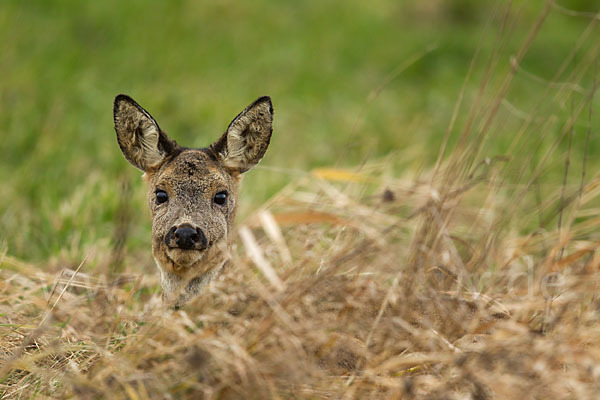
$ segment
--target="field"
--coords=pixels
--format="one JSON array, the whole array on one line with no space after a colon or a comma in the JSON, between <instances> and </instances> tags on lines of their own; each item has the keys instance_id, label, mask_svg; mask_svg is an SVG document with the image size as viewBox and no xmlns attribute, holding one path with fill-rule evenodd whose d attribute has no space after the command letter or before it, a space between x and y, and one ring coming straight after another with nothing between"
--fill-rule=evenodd
<instances>
[{"instance_id":1,"label":"field","mask_svg":"<svg viewBox=\"0 0 600 400\"><path fill-rule=\"evenodd\" d=\"M163 2L22 2L10 0L0 3L0 82L0 198L0 398L211 398L435 398L443 399L594 398L600 390L600 254L599 95L595 92L600 81L599 9L593 0L485 2L471 0L402 2L348 1ZM122 158L112 126L112 101L117 93L129 94L147 108L169 135L185 146L205 147L219 136L239 110L261 95L271 95L276 110L273 141L263 162L243 178L233 265L194 302L176 311L161 306L159 276L150 253L150 222L141 175Z\"/></svg>"}]
</instances>

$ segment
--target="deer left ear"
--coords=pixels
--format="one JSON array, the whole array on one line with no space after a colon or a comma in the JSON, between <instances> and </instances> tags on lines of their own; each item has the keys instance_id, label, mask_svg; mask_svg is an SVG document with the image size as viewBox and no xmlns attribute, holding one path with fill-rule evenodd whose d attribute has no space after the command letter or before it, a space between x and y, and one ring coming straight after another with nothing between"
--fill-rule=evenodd
<instances>
[{"instance_id":1,"label":"deer left ear","mask_svg":"<svg viewBox=\"0 0 600 400\"><path fill-rule=\"evenodd\" d=\"M211 149L218 155L224 165L229 168L236 169L241 173L245 172L255 166L263 157L269 145L272 132L273 112L273 108L270 97L265 96L258 99L238 115L230 124L226 131L218 141L211 145Z\"/></svg>"},{"instance_id":2,"label":"deer left ear","mask_svg":"<svg viewBox=\"0 0 600 400\"><path fill-rule=\"evenodd\" d=\"M117 134L117 140L124 156L131 164L143 171L146 171L160 164L177 146L176 142L169 139L149 113L128 96L120 94L116 97L114 103L114 127Z\"/></svg>"}]
</instances>

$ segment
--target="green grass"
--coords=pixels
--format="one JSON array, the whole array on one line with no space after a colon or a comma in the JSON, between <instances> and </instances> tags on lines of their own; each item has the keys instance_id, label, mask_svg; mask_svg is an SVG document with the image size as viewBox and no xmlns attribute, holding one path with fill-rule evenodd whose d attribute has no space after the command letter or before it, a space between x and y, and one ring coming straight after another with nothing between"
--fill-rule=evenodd
<instances>
[{"instance_id":1,"label":"green grass","mask_svg":"<svg viewBox=\"0 0 600 400\"><path fill-rule=\"evenodd\" d=\"M466 88L465 101L449 144L455 144L484 73L486 62L498 37L508 40L493 70L491 87L496 89L509 68L509 56L515 53L541 12L543 2L515 2L505 32L499 34L502 8L494 9L492 3L463 0L452 2L331 1L279 2L262 0L250 3L177 1L151 4L141 1L82 2L68 0L51 2L3 1L0 5L0 36L3 42L0 70L1 181L0 244L16 257L39 262L56 256L76 262L92 248L111 245L119 204L130 203L133 230L126 244L131 251L148 248L149 219L145 207L144 188L138 173L121 158L112 127L112 100L117 93L128 93L146 107L173 138L187 146L206 146L221 133L235 114L261 94L271 94L275 107L275 135L262 165L279 169L302 170L331 165L350 167L391 154L403 154L394 160L396 171L429 169L434 163L474 53L479 45L482 50ZM550 79L590 20L552 12L524 60L523 69L543 79ZM248 174L243 185L242 216L279 190L292 176L263 167ZM507 98L517 107L529 113L546 85L518 74ZM489 137L481 157L505 154L514 138L505 132L518 127L519 120L502 107L499 116L508 122L500 134ZM580 120L574 147L575 172L584 150L585 119ZM556 125L540 146L531 141L522 150L540 155L559 134ZM541 179L557 183L563 166L556 161ZM591 10L594 2L572 1L564 5L580 10ZM588 151L593 155L600 149L600 139L593 135ZM389 80L390 75L412 57L419 59ZM120 187L124 182L133 188L124 200ZM569 116L569 105L549 111ZM369 95L380 86L382 90L369 102ZM590 157L590 172L599 162ZM591 73L582 79L589 84Z\"/></svg>"}]
</instances>

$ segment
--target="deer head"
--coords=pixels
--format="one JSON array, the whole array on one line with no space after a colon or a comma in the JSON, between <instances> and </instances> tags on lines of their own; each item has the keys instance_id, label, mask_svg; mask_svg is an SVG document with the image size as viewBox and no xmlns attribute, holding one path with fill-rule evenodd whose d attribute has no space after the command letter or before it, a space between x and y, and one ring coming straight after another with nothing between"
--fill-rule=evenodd
<instances>
[{"instance_id":1,"label":"deer head","mask_svg":"<svg viewBox=\"0 0 600 400\"><path fill-rule=\"evenodd\" d=\"M119 145L124 156L130 163L144 172L144 177L148 185L148 202L152 217L152 253L160 270L164 299L171 304L182 305L200 292L203 286L216 277L228 262L231 233L236 213L238 185L242 174L257 164L266 152L272 133L273 108L269 97L261 97L246 108L230 123L226 131L216 142L205 148L188 148L180 146L163 132L154 118L131 98L125 95L117 95L114 104L114 125Z\"/></svg>"}]
</instances>

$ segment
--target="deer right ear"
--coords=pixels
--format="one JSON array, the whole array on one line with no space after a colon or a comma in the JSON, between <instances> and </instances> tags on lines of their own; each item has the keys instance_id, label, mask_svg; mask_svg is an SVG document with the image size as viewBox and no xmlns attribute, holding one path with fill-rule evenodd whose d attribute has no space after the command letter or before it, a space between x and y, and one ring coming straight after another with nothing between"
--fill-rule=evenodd
<instances>
[{"instance_id":1,"label":"deer right ear","mask_svg":"<svg viewBox=\"0 0 600 400\"><path fill-rule=\"evenodd\" d=\"M162 132L158 125L151 115L128 96L121 94L115 98L114 105L114 125L119 145L124 156L131 164L143 171L150 169L159 165L177 146L176 142L170 140L164 132Z\"/></svg>"}]
</instances>

